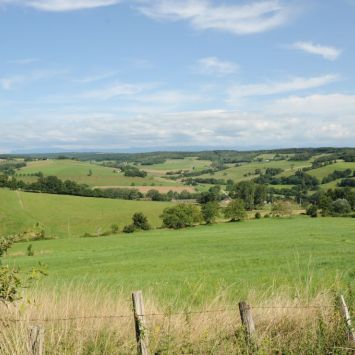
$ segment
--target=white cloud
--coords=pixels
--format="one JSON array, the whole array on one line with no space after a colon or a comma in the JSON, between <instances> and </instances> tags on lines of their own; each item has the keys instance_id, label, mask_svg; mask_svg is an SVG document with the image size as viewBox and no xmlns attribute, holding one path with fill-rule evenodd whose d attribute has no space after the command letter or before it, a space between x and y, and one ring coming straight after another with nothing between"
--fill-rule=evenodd
<instances>
[{"instance_id":1,"label":"white cloud","mask_svg":"<svg viewBox=\"0 0 355 355\"><path fill-rule=\"evenodd\" d=\"M219 5L207 0L183 0L179 1L171 0L141 0L138 9L145 15L157 20L180 21L187 21L195 28L201 30L206 30L211 29L229 32L238 35L242 35L262 32L267 31L285 24L289 20L291 9L282 4L277 0L254 1L243 5Z\"/></svg>"},{"instance_id":2,"label":"white cloud","mask_svg":"<svg viewBox=\"0 0 355 355\"><path fill-rule=\"evenodd\" d=\"M114 5L120 2L120 0L0 0L0 4L8 4L19 5L33 8L39 10L53 12L60 12L80 10L85 9L89 9L106 6Z\"/></svg>"},{"instance_id":3,"label":"white cloud","mask_svg":"<svg viewBox=\"0 0 355 355\"><path fill-rule=\"evenodd\" d=\"M194 146L217 147L270 147L334 145L338 146L351 145L355 138L355 131L353 126L355 110L349 110L348 114L331 115L319 113L310 118L308 114L293 112L291 107L286 113L267 110L262 112L240 111L230 111L221 109L178 112L165 112L149 114L141 113L125 118L120 111L114 112L93 112L85 111L74 114L62 113L36 115L36 119L31 120L25 119L11 121L8 125L4 126L2 134L5 139L2 143L4 148L12 147L16 141L16 146L31 147L71 148L75 150L94 148L107 149L137 147L145 148L154 147L173 147ZM355 98L349 98L345 100L351 100Z\"/></svg>"},{"instance_id":4,"label":"white cloud","mask_svg":"<svg viewBox=\"0 0 355 355\"><path fill-rule=\"evenodd\" d=\"M202 58L197 61L198 71L199 72L203 74L211 74L224 75L231 74L235 73L238 69L238 65L234 63L228 61L224 61L216 57L205 57L207 58Z\"/></svg>"},{"instance_id":5,"label":"white cloud","mask_svg":"<svg viewBox=\"0 0 355 355\"><path fill-rule=\"evenodd\" d=\"M339 80L339 75L329 74L327 75L307 78L303 77L295 77L287 81L281 82L271 82L255 84L239 85L232 86L229 90L229 103L239 99L244 97L261 96L273 95L278 94L315 88L323 86L334 82Z\"/></svg>"},{"instance_id":6,"label":"white cloud","mask_svg":"<svg viewBox=\"0 0 355 355\"><path fill-rule=\"evenodd\" d=\"M301 50L311 54L319 55L323 57L325 59L333 61L337 59L341 54L342 50L329 46L325 46L317 44L310 42L295 42L291 47L291 48Z\"/></svg>"},{"instance_id":7,"label":"white cloud","mask_svg":"<svg viewBox=\"0 0 355 355\"><path fill-rule=\"evenodd\" d=\"M269 110L278 114L286 114L290 113L294 114L311 115L335 116L348 115L353 115L355 123L355 95L346 95L344 94L336 93L334 94L320 95L318 94L306 96L293 96L276 100L272 104L269 108Z\"/></svg>"}]
</instances>

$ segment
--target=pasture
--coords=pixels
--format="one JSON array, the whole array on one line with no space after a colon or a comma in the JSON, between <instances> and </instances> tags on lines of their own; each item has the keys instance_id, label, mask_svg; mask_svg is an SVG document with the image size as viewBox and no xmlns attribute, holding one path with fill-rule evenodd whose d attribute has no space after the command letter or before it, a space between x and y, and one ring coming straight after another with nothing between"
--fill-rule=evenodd
<instances>
[{"instance_id":1,"label":"pasture","mask_svg":"<svg viewBox=\"0 0 355 355\"><path fill-rule=\"evenodd\" d=\"M163 163L159 164L147 165L141 165L141 169L148 171L157 171L163 174L168 171L185 170L200 170L204 168L207 168L211 165L211 161L203 160L199 160L193 157L187 157L183 159L168 159Z\"/></svg>"},{"instance_id":2,"label":"pasture","mask_svg":"<svg viewBox=\"0 0 355 355\"><path fill-rule=\"evenodd\" d=\"M253 290L265 295L269 292L282 289L292 297L305 290L311 294L325 288L332 288L336 283L346 288L350 284L354 287L355 264L355 220L350 218L312 218L301 216L281 219L272 218L234 223L226 223L210 226L201 226L180 231L158 230L96 238L71 238L32 242L35 255L30 257L25 254L29 243L18 243L11 248L4 262L29 270L40 262L47 265L48 275L42 282L41 287L53 287L65 284L90 285L94 287L106 287L116 294L119 290L129 297L129 292L135 289L143 289L147 294L151 294L162 302L178 301L192 304L201 304L209 300L222 291L232 297L243 297Z\"/></svg>"},{"instance_id":3,"label":"pasture","mask_svg":"<svg viewBox=\"0 0 355 355\"><path fill-rule=\"evenodd\" d=\"M74 196L54 195L16 191L12 191L5 189L0 189L0 235L12 234L24 231L30 229L45 229L47 237L71 237L83 235L85 233L94 233L109 231L112 224L117 224L120 229L125 225L130 223L131 216L136 212L143 212L148 218L151 224L155 227L160 226L161 222L159 216L164 208L171 204L166 202L134 201L106 199L79 197Z\"/></svg>"},{"instance_id":4,"label":"pasture","mask_svg":"<svg viewBox=\"0 0 355 355\"><path fill-rule=\"evenodd\" d=\"M348 169L355 170L355 162L351 162L337 161L336 163L328 165L315 169L309 171L309 174L316 177L320 180L332 173L332 172L336 170L339 171L343 171Z\"/></svg>"},{"instance_id":5,"label":"pasture","mask_svg":"<svg viewBox=\"0 0 355 355\"><path fill-rule=\"evenodd\" d=\"M258 162L244 163L239 166L234 166L222 171L217 172L213 174L205 174L198 177L207 178L212 177L218 179L231 179L236 182L246 180L250 180L258 176L255 172L256 169L261 169L264 173L266 168L280 168L285 171L280 175L285 175L285 176L294 174L297 170L303 167L311 165L310 163L304 162L296 162L284 160L278 161L266 161Z\"/></svg>"},{"instance_id":6,"label":"pasture","mask_svg":"<svg viewBox=\"0 0 355 355\"><path fill-rule=\"evenodd\" d=\"M25 176L41 172L46 176L52 175L64 180L71 180L94 187L119 186L128 186L135 185L140 186L169 185L174 186L178 184L176 182L167 180L150 175L144 178L138 177L127 177L116 169L89 162L85 162L67 159L50 159L46 160L40 160L27 163L27 166L18 170L18 178L28 182L34 181L38 178L31 176Z\"/></svg>"}]
</instances>

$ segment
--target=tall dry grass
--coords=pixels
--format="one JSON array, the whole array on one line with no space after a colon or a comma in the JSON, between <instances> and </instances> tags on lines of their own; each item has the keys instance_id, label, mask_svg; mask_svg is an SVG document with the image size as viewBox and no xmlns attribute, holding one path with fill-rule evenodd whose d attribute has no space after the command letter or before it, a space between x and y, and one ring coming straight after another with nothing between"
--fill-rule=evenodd
<instances>
[{"instance_id":1,"label":"tall dry grass","mask_svg":"<svg viewBox=\"0 0 355 355\"><path fill-rule=\"evenodd\" d=\"M160 304L149 294L144 294L147 317L147 331L150 341L149 346L152 354L248 354L256 351L260 354L301 354L352 353L346 341L344 323L334 303L334 296L330 291L320 292L312 297L306 292L295 297L279 290L262 295L251 291L246 300L253 306L252 310L257 330L256 345L247 344L240 321L237 300L233 303L228 292L221 292L211 301L196 309L191 309L187 302L185 307L177 306L177 299L171 304ZM20 303L8 306L0 305L0 353L5 355L22 355L28 353L27 344L29 325L42 325L45 329L45 344L46 354L79 354L134 354L136 350L134 326L131 301L129 296L122 294L113 295L103 289L97 289L94 293L79 287L70 287L64 290L38 291L28 291Z\"/></svg>"}]
</instances>

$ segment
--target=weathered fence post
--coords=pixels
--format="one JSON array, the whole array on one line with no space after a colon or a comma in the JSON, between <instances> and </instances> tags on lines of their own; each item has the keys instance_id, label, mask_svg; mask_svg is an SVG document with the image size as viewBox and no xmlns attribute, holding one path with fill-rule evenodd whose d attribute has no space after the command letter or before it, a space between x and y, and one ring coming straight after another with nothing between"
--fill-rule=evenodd
<instances>
[{"instance_id":1,"label":"weathered fence post","mask_svg":"<svg viewBox=\"0 0 355 355\"><path fill-rule=\"evenodd\" d=\"M242 301L240 302L239 303L239 307L240 315L243 327L244 327L247 340L248 343L252 343L253 341L255 330L255 326L252 315L250 305L243 301Z\"/></svg>"},{"instance_id":2,"label":"weathered fence post","mask_svg":"<svg viewBox=\"0 0 355 355\"><path fill-rule=\"evenodd\" d=\"M29 351L30 355L43 355L44 353L44 328L40 326L31 326L29 329Z\"/></svg>"},{"instance_id":3,"label":"weathered fence post","mask_svg":"<svg viewBox=\"0 0 355 355\"><path fill-rule=\"evenodd\" d=\"M145 315L143 298L142 291L137 291L132 293L133 309L134 313L135 327L137 346L137 350L139 355L149 355L148 348L148 336L146 330Z\"/></svg>"},{"instance_id":4,"label":"weathered fence post","mask_svg":"<svg viewBox=\"0 0 355 355\"><path fill-rule=\"evenodd\" d=\"M355 332L352 326L351 318L350 313L349 311L343 295L340 295L339 298L341 311L343 315L344 319L346 323L347 332L348 340L353 344L355 344Z\"/></svg>"}]
</instances>

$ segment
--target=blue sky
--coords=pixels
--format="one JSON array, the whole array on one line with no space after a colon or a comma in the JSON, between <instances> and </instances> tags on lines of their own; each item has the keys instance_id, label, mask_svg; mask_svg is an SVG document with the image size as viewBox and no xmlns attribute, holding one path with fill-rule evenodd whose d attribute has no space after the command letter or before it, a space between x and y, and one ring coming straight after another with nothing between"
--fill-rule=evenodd
<instances>
[{"instance_id":1,"label":"blue sky","mask_svg":"<svg viewBox=\"0 0 355 355\"><path fill-rule=\"evenodd\" d=\"M178 149L191 147L240 149L315 146L354 146L355 138L355 0L252 0L246 1L182 0L0 0L0 152L47 150L148 150L170 147Z\"/></svg>"}]
</instances>

